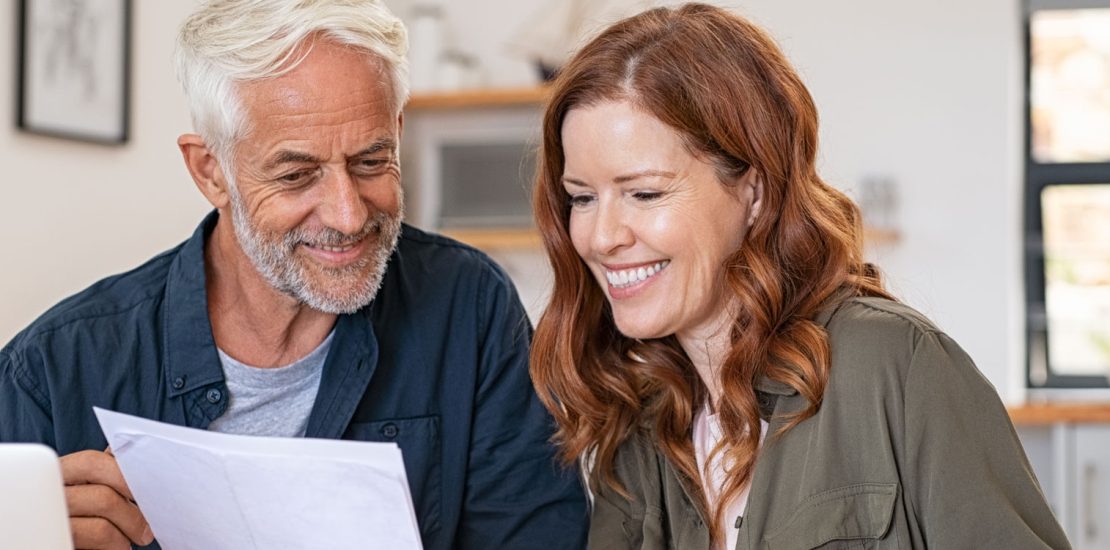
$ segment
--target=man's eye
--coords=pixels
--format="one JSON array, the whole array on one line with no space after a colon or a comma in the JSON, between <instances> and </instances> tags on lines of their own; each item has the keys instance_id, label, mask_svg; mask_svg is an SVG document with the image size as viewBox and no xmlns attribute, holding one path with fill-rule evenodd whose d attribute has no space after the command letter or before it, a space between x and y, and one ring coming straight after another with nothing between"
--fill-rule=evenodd
<instances>
[{"instance_id":1,"label":"man's eye","mask_svg":"<svg viewBox=\"0 0 1110 550\"><path fill-rule=\"evenodd\" d=\"M302 183L311 177L313 171L306 170L302 170L282 175L277 180L284 184L291 185Z\"/></svg>"},{"instance_id":2,"label":"man's eye","mask_svg":"<svg viewBox=\"0 0 1110 550\"><path fill-rule=\"evenodd\" d=\"M391 160L383 158L371 158L369 159L362 159L355 162L353 167L354 169L364 173L373 173L379 171L388 166Z\"/></svg>"}]
</instances>

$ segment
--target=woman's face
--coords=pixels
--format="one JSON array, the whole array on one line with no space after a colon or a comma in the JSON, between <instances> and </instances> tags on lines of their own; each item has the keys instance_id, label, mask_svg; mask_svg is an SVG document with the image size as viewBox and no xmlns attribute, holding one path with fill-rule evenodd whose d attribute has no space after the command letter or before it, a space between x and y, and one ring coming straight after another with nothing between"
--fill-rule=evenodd
<instances>
[{"instance_id":1,"label":"woman's face","mask_svg":"<svg viewBox=\"0 0 1110 550\"><path fill-rule=\"evenodd\" d=\"M754 170L748 170L730 189L721 183L712 164L691 154L678 133L654 117L621 100L570 109L561 128L566 164L562 180L571 206L569 233L576 249L608 297L618 329L627 337L647 339L672 335L711 335L729 318L724 263L739 248L758 208L761 193Z\"/></svg>"}]
</instances>

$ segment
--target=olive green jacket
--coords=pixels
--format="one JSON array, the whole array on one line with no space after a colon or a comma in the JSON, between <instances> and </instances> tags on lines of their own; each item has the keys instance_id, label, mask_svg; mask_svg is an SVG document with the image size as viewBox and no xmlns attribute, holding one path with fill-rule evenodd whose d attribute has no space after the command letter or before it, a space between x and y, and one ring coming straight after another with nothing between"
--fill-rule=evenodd
<instances>
[{"instance_id":1,"label":"olive green jacket","mask_svg":"<svg viewBox=\"0 0 1110 550\"><path fill-rule=\"evenodd\" d=\"M729 526L739 525L737 549L997 549L1070 548L1067 540L1046 502L997 393L959 346L920 314L903 305L877 298L853 298L825 311L816 319L828 331L831 354L830 378L819 413L777 438L773 435L783 424L782 414L802 410L806 401L790 387L767 380L758 386L761 396L774 401L769 431L755 466L745 517L727 519ZM709 535L705 519L695 503L697 482L683 477L645 433L629 437L615 457L616 478L633 494L631 502L605 488L596 492L588 547L599 549L708 549Z\"/></svg>"}]
</instances>

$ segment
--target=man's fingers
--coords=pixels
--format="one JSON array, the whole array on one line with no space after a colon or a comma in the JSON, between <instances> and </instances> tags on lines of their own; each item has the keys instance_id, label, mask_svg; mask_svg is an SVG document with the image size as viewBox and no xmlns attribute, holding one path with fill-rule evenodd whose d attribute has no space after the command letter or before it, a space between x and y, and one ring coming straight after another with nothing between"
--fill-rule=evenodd
<instances>
[{"instance_id":1,"label":"man's fingers","mask_svg":"<svg viewBox=\"0 0 1110 550\"><path fill-rule=\"evenodd\" d=\"M65 455L60 459L63 478L65 485L93 484L105 485L114 489L129 500L134 500L133 496L125 481L114 457L107 453L89 450Z\"/></svg>"},{"instance_id":2,"label":"man's fingers","mask_svg":"<svg viewBox=\"0 0 1110 550\"><path fill-rule=\"evenodd\" d=\"M106 519L97 517L70 517L70 524L75 550L130 550L131 544L125 535L114 525Z\"/></svg>"},{"instance_id":3,"label":"man's fingers","mask_svg":"<svg viewBox=\"0 0 1110 550\"><path fill-rule=\"evenodd\" d=\"M112 488L104 485L84 484L65 487L66 500L71 521L78 518L105 519L113 529L119 532L127 539L141 545L149 544L153 538L148 525L139 508L132 502L124 498ZM109 527L98 522L88 526L94 532L88 537L98 540L103 540Z\"/></svg>"},{"instance_id":4,"label":"man's fingers","mask_svg":"<svg viewBox=\"0 0 1110 550\"><path fill-rule=\"evenodd\" d=\"M63 456L60 460L66 497L76 548L120 548L129 549L131 541L141 545L149 544L153 539L148 525L139 508L134 504L132 495L113 456L102 451L83 451Z\"/></svg>"}]
</instances>

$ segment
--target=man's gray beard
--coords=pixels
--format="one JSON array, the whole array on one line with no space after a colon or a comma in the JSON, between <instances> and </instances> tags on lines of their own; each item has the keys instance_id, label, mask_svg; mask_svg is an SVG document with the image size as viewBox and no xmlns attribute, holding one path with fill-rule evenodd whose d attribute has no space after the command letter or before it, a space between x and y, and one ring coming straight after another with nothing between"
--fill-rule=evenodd
<instances>
[{"instance_id":1,"label":"man's gray beard","mask_svg":"<svg viewBox=\"0 0 1110 550\"><path fill-rule=\"evenodd\" d=\"M332 314L352 313L371 303L380 288L390 257L398 242L403 218L403 194L400 198L398 213L395 217L379 211L372 216L357 234L346 235L329 227L313 233L297 228L280 237L268 239L255 228L235 185L229 185L232 207L232 222L238 242L255 268L273 288L321 312ZM369 273L356 282L346 295L327 294L327 288L315 288L302 262L294 254L297 244L310 243L319 246L336 246L356 242L365 238L372 240L366 246L376 246L368 257L360 259L350 265L338 269L320 268L323 275L348 276L361 273L370 265ZM315 286L327 285L328 281L322 280Z\"/></svg>"}]
</instances>

